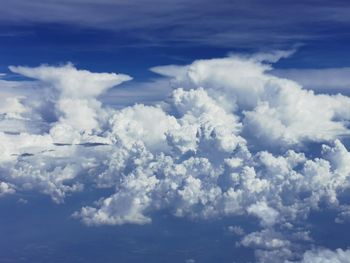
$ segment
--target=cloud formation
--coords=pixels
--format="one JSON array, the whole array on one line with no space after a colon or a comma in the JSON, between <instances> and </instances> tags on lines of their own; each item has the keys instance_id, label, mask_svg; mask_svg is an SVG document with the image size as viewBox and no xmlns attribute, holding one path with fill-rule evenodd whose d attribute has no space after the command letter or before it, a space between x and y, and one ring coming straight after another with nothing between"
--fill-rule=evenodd
<instances>
[{"instance_id":1,"label":"cloud formation","mask_svg":"<svg viewBox=\"0 0 350 263\"><path fill-rule=\"evenodd\" d=\"M244 48L261 46L265 44L282 46L282 45L315 39L337 37L341 34L338 27L348 28L349 23L348 13L350 7L342 1L317 1L317 4L301 1L293 2L249 1L236 1L221 0L215 3L207 0L194 0L190 2L182 0L170 1L151 0L134 2L122 0L105 0L101 1L91 0L86 1L76 0L67 1L63 0L42 2L38 0L34 0L25 2L20 0L1 0L0 25L10 26L5 32L9 35L14 34L11 26L48 25L64 25L70 28L106 30L110 32L124 33L124 37L139 40L134 42L149 45L161 45L180 42L185 45L201 44L225 47L240 47ZM296 18L296 13L301 14Z\"/></svg>"},{"instance_id":2,"label":"cloud formation","mask_svg":"<svg viewBox=\"0 0 350 263\"><path fill-rule=\"evenodd\" d=\"M196 61L186 66L160 66L151 70L171 79L172 91L168 100L154 105L137 104L119 109L108 107L100 101L100 96L110 88L132 78L126 75L111 73L92 73L86 70L79 70L70 64L66 66L10 67L12 71L34 79L39 91L51 96L39 96L30 103L25 94L9 99L4 95L0 97L10 106L1 108L3 118L0 122L13 121L23 124L23 132L10 132L2 125L0 135L0 196L30 191L39 192L50 196L55 203L64 203L66 196L85 189L110 189L113 193L82 207L72 215L89 226L151 223L155 212L164 211L174 216L201 220L240 216L257 223L257 230L250 232L242 226L235 226L232 231L239 233L240 240L236 245L256 249L257 260L264 262L272 256L277 262L296 258L310 263L310 257L317 258L315 252L305 252L296 245L302 242L311 244L309 224L300 224L312 211L337 210L342 221L347 219L346 204L339 196L350 188L350 154L341 138L349 134L350 98L343 95L316 94L293 81L270 74L274 61L289 54L282 52L249 56L232 55L226 58ZM24 123L46 123L35 131ZM320 147L313 151L308 148L312 144ZM341 258L343 251L338 249L335 253Z\"/></svg>"},{"instance_id":3,"label":"cloud formation","mask_svg":"<svg viewBox=\"0 0 350 263\"><path fill-rule=\"evenodd\" d=\"M333 251L326 249L320 249L318 250L306 251L303 256L302 263L343 263L348 262L350 254L350 251L348 250L336 249L338 250Z\"/></svg>"},{"instance_id":4,"label":"cloud formation","mask_svg":"<svg viewBox=\"0 0 350 263\"><path fill-rule=\"evenodd\" d=\"M265 57L260 54L250 57L233 56L228 58L196 61L189 66L181 67L158 67L151 69L156 73L175 77L174 86L197 87L204 87L208 93L221 103L228 111L244 115L243 121L245 133L267 144L275 144L288 145L299 144L305 141L325 141L333 139L340 135L349 134L346 125L341 119L349 119L349 113L344 109L348 107L350 101L348 97L340 95L332 96L321 94L317 95L312 91L303 89L299 84L290 80L276 77L269 73L271 66L265 62L272 58L276 60L279 56L267 54Z\"/></svg>"}]
</instances>

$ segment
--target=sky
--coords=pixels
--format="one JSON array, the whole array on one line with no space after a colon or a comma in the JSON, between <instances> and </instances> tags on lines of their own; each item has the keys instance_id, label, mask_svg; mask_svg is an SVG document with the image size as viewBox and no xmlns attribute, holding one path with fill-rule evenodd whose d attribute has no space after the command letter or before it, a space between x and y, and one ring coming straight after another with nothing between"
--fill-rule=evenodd
<instances>
[{"instance_id":1,"label":"sky","mask_svg":"<svg viewBox=\"0 0 350 263\"><path fill-rule=\"evenodd\" d=\"M216 262L299 263L348 263L350 256L350 239L346 234L350 226L350 16L349 1L333 1L207 0L99 0L0 0L0 262L81 262L102 263L137 262L206 263Z\"/></svg>"}]
</instances>

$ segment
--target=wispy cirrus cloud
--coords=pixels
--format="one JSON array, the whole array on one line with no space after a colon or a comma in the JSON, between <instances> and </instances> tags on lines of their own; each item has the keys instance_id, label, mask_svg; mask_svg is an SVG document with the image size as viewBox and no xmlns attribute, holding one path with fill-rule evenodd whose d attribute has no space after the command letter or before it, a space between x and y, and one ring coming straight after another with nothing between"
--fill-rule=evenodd
<instances>
[{"instance_id":1,"label":"wispy cirrus cloud","mask_svg":"<svg viewBox=\"0 0 350 263\"><path fill-rule=\"evenodd\" d=\"M350 90L350 68L345 67L343 68L332 68L310 69L284 69L274 70L273 72L276 76L283 77L294 80L301 84L305 87L310 89L321 90L342 90L346 92Z\"/></svg>"},{"instance_id":2,"label":"wispy cirrus cloud","mask_svg":"<svg viewBox=\"0 0 350 263\"><path fill-rule=\"evenodd\" d=\"M276 46L326 37L333 37L337 35L337 28L344 26L348 26L350 22L345 14L349 11L350 6L343 2L336 5L334 1L323 1L311 2L299 1L291 3L284 1L234 1L220 0L216 2L208 1L186 1L182 0L172 1L149 0L145 1L126 1L122 0L114 1L109 0L101 1L82 1L78 0L70 1L41 1L1 0L0 24L6 25L55 24L72 25L79 28L88 29L106 30L123 34L149 44L159 44L180 43L190 45L204 44L225 47L248 47L267 44Z\"/></svg>"}]
</instances>

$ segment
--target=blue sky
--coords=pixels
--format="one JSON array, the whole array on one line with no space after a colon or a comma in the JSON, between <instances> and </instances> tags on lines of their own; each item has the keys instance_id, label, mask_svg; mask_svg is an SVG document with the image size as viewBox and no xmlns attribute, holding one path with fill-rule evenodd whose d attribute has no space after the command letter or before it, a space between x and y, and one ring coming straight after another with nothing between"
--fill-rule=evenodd
<instances>
[{"instance_id":1,"label":"blue sky","mask_svg":"<svg viewBox=\"0 0 350 263\"><path fill-rule=\"evenodd\" d=\"M156 65L174 63L189 63L195 59L224 56L228 52L240 52L263 51L274 49L289 49L296 45L303 45L295 56L285 66L292 67L338 67L347 66L349 58L346 52L349 40L348 30L350 22L348 16L349 4L345 1L230 1L221 0L214 3L210 1L140 1L134 2L118 1L33 1L29 3L19 1L2 1L2 5L0 25L1 29L1 39L0 54L2 58L0 70L4 71L9 64L37 65L43 63L57 63L69 61L81 66L95 69L99 71L123 70L143 78L147 68Z\"/></svg>"},{"instance_id":2,"label":"blue sky","mask_svg":"<svg viewBox=\"0 0 350 263\"><path fill-rule=\"evenodd\" d=\"M104 262L137 262L206 263L216 262L299 263L348 263L350 256L350 240L346 235L350 220L350 92L350 5L348 1L192 0L143 0L137 1L115 0L10 0L0 1L0 262Z\"/></svg>"},{"instance_id":3,"label":"blue sky","mask_svg":"<svg viewBox=\"0 0 350 263\"><path fill-rule=\"evenodd\" d=\"M0 37L0 72L8 72L7 78L16 78L8 70L8 65L20 65L37 66L43 63L57 65L71 62L78 67L100 72L120 72L134 76L134 82L126 85L133 86L137 83L153 79L158 76L149 71L151 67L170 64L188 64L197 59L222 57L231 52L247 54L282 49L287 50L295 48L298 50L294 55L275 64L274 68L320 69L349 67L350 56L347 51L350 39L349 32L350 20L347 15L349 8L347 1L228 1L222 0L218 2L206 1L139 1L131 3L127 1L114 1L32 1L28 4L21 1L4 1L0 21L1 32ZM156 93L153 97L159 97Z\"/></svg>"}]
</instances>

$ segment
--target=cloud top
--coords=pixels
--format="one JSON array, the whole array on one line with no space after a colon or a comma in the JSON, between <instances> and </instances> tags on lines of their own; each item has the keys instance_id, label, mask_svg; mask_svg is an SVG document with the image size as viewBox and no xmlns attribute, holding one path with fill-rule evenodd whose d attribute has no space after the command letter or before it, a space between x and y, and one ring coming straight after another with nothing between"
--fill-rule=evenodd
<instances>
[{"instance_id":1,"label":"cloud top","mask_svg":"<svg viewBox=\"0 0 350 263\"><path fill-rule=\"evenodd\" d=\"M79 70L69 63L65 65L58 67L42 65L35 68L20 66L10 66L9 69L13 72L24 76L42 81L52 86L58 90L63 97L84 98L88 98L97 97L112 87L120 84L123 82L131 80L130 76L124 74L108 73L93 73L86 70Z\"/></svg>"}]
</instances>

